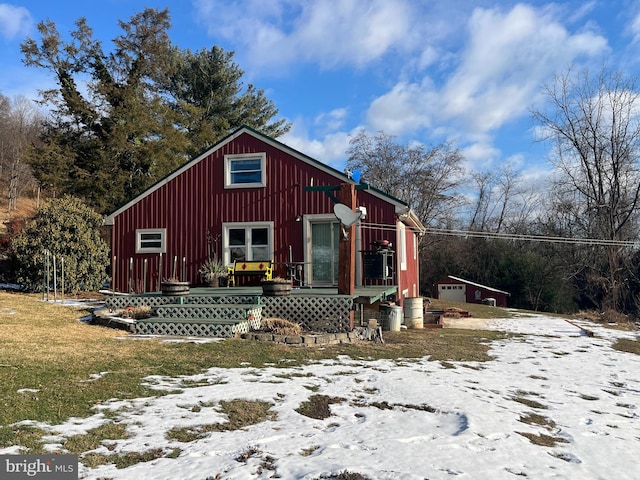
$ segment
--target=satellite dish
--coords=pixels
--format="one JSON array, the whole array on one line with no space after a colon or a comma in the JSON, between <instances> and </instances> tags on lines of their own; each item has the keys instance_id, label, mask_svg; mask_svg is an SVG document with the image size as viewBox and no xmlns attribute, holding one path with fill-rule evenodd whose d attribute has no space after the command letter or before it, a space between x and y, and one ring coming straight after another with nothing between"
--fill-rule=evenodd
<instances>
[{"instance_id":1,"label":"satellite dish","mask_svg":"<svg viewBox=\"0 0 640 480\"><path fill-rule=\"evenodd\" d=\"M345 205L340 203L334 204L334 213L343 226L350 226L354 224L358 219L360 215L352 211L352 209Z\"/></svg>"}]
</instances>

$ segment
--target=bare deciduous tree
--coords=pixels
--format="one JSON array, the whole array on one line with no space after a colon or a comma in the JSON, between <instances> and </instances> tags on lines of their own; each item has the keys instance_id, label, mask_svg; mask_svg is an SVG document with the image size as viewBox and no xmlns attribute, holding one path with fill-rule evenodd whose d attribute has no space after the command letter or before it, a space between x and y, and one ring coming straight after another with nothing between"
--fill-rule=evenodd
<instances>
[{"instance_id":1,"label":"bare deciduous tree","mask_svg":"<svg viewBox=\"0 0 640 480\"><path fill-rule=\"evenodd\" d=\"M469 183L474 189L470 196L474 198L471 207L469 225L469 230L501 233L505 232L514 233L524 233L527 229L527 222L531 220L532 211L539 205L538 192L531 188L527 189L523 181L520 172L510 163L508 162L491 171L475 172L470 175Z\"/></svg>"},{"instance_id":2,"label":"bare deciduous tree","mask_svg":"<svg viewBox=\"0 0 640 480\"><path fill-rule=\"evenodd\" d=\"M421 145L402 145L397 142L395 137L381 132L373 136L361 131L350 140L350 146L347 151L348 157L347 168L361 170L363 180L377 188L408 203L425 225L434 226L449 225L452 214L460 204L460 198L456 190L463 177L462 156L459 150L447 143L428 148Z\"/></svg>"},{"instance_id":3,"label":"bare deciduous tree","mask_svg":"<svg viewBox=\"0 0 640 480\"><path fill-rule=\"evenodd\" d=\"M26 98L18 97L13 102L0 94L0 182L7 195L9 213L16 208L18 197L26 188L33 184L33 179L30 168L24 160L24 154L29 145L36 140L38 127L40 121L38 114Z\"/></svg>"},{"instance_id":4,"label":"bare deciduous tree","mask_svg":"<svg viewBox=\"0 0 640 480\"><path fill-rule=\"evenodd\" d=\"M553 83L545 87L548 109L533 111L534 119L540 124L541 140L549 141L553 147L552 161L557 171L554 189L565 211L572 214L571 223L575 234L607 240L629 240L637 237L637 209L640 198L640 116L640 97L635 80L618 73L611 73L604 67L597 77L592 77L588 71L576 72L572 71L556 77ZM623 297L624 259L625 252L615 246L608 246L597 257L607 257L605 271L596 261L587 266L592 270L584 277L590 279L591 286L601 289L603 307L619 308ZM567 202L572 205L567 210Z\"/></svg>"}]
</instances>

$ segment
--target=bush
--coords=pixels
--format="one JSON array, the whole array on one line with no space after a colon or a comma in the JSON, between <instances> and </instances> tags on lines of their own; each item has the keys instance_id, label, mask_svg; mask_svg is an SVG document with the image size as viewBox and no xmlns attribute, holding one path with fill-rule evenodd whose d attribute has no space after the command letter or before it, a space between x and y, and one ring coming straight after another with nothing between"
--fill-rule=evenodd
<instances>
[{"instance_id":1,"label":"bush","mask_svg":"<svg viewBox=\"0 0 640 480\"><path fill-rule=\"evenodd\" d=\"M58 280L61 278L61 259L64 259L64 271L65 291L74 292L81 290L97 290L102 286L107 278L106 269L109 263L109 252L107 244L99 235L102 224L102 217L75 197L66 196L61 199L57 199L42 207L19 234L12 240L12 244L16 262L17 280L26 290L39 291L43 290L43 279L46 271L45 264L46 252L56 256ZM50 271L53 272L53 263L50 263Z\"/></svg>"},{"instance_id":2,"label":"bush","mask_svg":"<svg viewBox=\"0 0 640 480\"><path fill-rule=\"evenodd\" d=\"M611 309L607 309L601 312L592 310L580 310L576 315L577 318L585 319L592 322L607 325L615 325L619 328L627 330L636 330L637 328L633 318L615 310Z\"/></svg>"}]
</instances>

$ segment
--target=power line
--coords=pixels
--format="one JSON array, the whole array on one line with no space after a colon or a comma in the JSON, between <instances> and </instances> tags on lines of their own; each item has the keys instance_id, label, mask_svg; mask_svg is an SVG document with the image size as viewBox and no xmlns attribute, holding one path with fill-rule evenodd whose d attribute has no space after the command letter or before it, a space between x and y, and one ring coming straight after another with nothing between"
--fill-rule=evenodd
<instances>
[{"instance_id":1,"label":"power line","mask_svg":"<svg viewBox=\"0 0 640 480\"><path fill-rule=\"evenodd\" d=\"M640 248L640 242L636 241L610 240L604 239L582 238L573 238L553 236L520 234L496 233L464 230L446 229L441 229L426 227L425 233L436 235L455 236L481 238L489 238L510 240L531 241L585 245L618 246Z\"/></svg>"},{"instance_id":2,"label":"power line","mask_svg":"<svg viewBox=\"0 0 640 480\"><path fill-rule=\"evenodd\" d=\"M424 230L426 234L452 236L495 239L526 241L534 241L552 243L558 243L582 245L603 246L618 246L634 248L640 248L640 241L613 240L589 238L574 238L554 236L523 234L498 233L467 230L447 229L443 229L428 227ZM361 228L384 231L395 232L395 226L391 225L374 223L363 223Z\"/></svg>"}]
</instances>

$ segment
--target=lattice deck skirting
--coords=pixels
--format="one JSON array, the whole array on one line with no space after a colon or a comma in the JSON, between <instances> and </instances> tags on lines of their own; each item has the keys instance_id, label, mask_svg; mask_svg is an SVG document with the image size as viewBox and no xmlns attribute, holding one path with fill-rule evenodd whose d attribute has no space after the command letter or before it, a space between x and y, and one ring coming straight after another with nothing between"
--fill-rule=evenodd
<instances>
[{"instance_id":1,"label":"lattice deck skirting","mask_svg":"<svg viewBox=\"0 0 640 480\"><path fill-rule=\"evenodd\" d=\"M341 332L347 332L351 330L350 321L350 312L353 307L353 297L340 295L329 296L325 295L311 296L297 296L262 297L262 318L278 317L297 323L306 331Z\"/></svg>"},{"instance_id":2,"label":"lattice deck skirting","mask_svg":"<svg viewBox=\"0 0 640 480\"><path fill-rule=\"evenodd\" d=\"M231 338L238 334L247 334L251 329L247 320L237 322L232 320L226 321L221 320L213 321L209 321L197 319L166 319L155 318L151 319L138 320L136 323L135 333L139 335L187 336L204 337L214 337Z\"/></svg>"},{"instance_id":3,"label":"lattice deck skirting","mask_svg":"<svg viewBox=\"0 0 640 480\"><path fill-rule=\"evenodd\" d=\"M105 299L105 306L111 311L125 308L129 306L135 307L146 306L153 308L163 305L180 303L185 304L208 305L221 303L230 304L258 304L260 301L260 296L242 295L223 295L219 296L211 295L190 295L182 297L170 296L165 296L158 294L143 294L141 295L116 295L110 296Z\"/></svg>"},{"instance_id":4,"label":"lattice deck skirting","mask_svg":"<svg viewBox=\"0 0 640 480\"><path fill-rule=\"evenodd\" d=\"M345 295L298 295L271 297L246 295L190 295L182 297L164 296L157 294L145 294L107 297L105 304L111 311L128 307L151 306L155 319L164 319L172 322L172 326L153 327L170 333L152 333L154 334L212 336L232 336L237 332L221 327L210 327L218 320L232 320L238 322L246 321L250 329L255 330L259 329L263 318L283 318L298 324L306 331L339 333L351 331L350 314L353 307L353 298ZM184 327L190 323L203 323L204 320L208 327ZM193 330L197 333L189 333Z\"/></svg>"}]
</instances>

